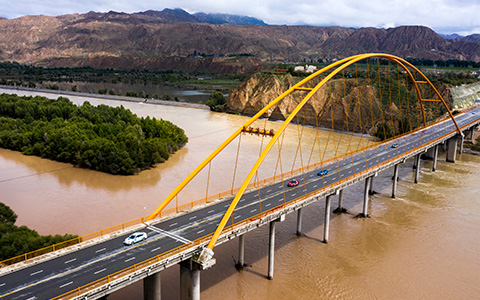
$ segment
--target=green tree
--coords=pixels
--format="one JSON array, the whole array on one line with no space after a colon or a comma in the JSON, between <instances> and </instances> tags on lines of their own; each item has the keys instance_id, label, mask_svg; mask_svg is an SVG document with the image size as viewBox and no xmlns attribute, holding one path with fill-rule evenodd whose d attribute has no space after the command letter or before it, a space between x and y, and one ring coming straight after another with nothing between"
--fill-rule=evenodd
<instances>
[{"instance_id":1,"label":"green tree","mask_svg":"<svg viewBox=\"0 0 480 300\"><path fill-rule=\"evenodd\" d=\"M210 107L210 110L215 111L225 111L226 98L225 97L221 92L210 93L209 99L206 103L206 105Z\"/></svg>"},{"instance_id":2,"label":"green tree","mask_svg":"<svg viewBox=\"0 0 480 300\"><path fill-rule=\"evenodd\" d=\"M16 222L17 216L11 208L3 203L0 202L0 223L8 223L13 224Z\"/></svg>"},{"instance_id":3,"label":"green tree","mask_svg":"<svg viewBox=\"0 0 480 300\"><path fill-rule=\"evenodd\" d=\"M390 138L394 136L394 134L391 127L390 126L387 122L383 122L377 125L377 127L376 132L375 130L374 136L379 138L382 141Z\"/></svg>"}]
</instances>

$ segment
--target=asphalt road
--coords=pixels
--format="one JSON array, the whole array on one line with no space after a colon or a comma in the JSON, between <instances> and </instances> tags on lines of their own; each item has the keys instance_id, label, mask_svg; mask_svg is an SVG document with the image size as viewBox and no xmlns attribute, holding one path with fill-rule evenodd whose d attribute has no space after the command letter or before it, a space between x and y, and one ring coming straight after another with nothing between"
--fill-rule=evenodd
<instances>
[{"instance_id":1,"label":"asphalt road","mask_svg":"<svg viewBox=\"0 0 480 300\"><path fill-rule=\"evenodd\" d=\"M232 200L227 200L165 221L145 229L148 236L146 240L130 246L122 245L128 234L89 247L0 277L0 299L50 299L160 254L214 232ZM332 184L418 147L455 130L453 122L449 120L431 127L422 134L418 132L402 137L333 162L320 168L328 170L327 175L317 176L318 169L296 177L300 184L294 187L287 187L288 180L270 185L245 193L231 217L235 223L252 218L261 213L280 206L289 201ZM457 123L461 126L480 119L480 108L456 117ZM260 196L261 206L258 202Z\"/></svg>"}]
</instances>

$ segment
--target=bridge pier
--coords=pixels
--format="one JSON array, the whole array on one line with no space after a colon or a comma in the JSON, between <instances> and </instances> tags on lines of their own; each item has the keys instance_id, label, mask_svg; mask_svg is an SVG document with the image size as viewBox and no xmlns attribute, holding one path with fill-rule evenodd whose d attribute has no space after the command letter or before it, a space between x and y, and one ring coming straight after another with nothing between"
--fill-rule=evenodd
<instances>
[{"instance_id":1,"label":"bridge pier","mask_svg":"<svg viewBox=\"0 0 480 300\"><path fill-rule=\"evenodd\" d=\"M346 213L347 211L348 210L343 207L343 189L342 189L337 192L339 192L338 201L338 207L332 212L337 213Z\"/></svg>"},{"instance_id":2,"label":"bridge pier","mask_svg":"<svg viewBox=\"0 0 480 300\"><path fill-rule=\"evenodd\" d=\"M456 158L457 147L458 139L458 135L456 135L447 140L446 147L446 161L454 163Z\"/></svg>"},{"instance_id":3,"label":"bridge pier","mask_svg":"<svg viewBox=\"0 0 480 300\"><path fill-rule=\"evenodd\" d=\"M415 172L415 176L414 183L418 183L418 179L420 168L420 154L417 154L414 159L415 159L415 166L416 164Z\"/></svg>"},{"instance_id":4,"label":"bridge pier","mask_svg":"<svg viewBox=\"0 0 480 300\"><path fill-rule=\"evenodd\" d=\"M468 130L467 135L467 137L469 141L473 142L474 140L474 134L475 126L473 126Z\"/></svg>"},{"instance_id":5,"label":"bridge pier","mask_svg":"<svg viewBox=\"0 0 480 300\"><path fill-rule=\"evenodd\" d=\"M145 278L144 278L143 282L144 292L144 300L161 300L161 273L157 272Z\"/></svg>"},{"instance_id":6,"label":"bridge pier","mask_svg":"<svg viewBox=\"0 0 480 300\"><path fill-rule=\"evenodd\" d=\"M398 170L399 164L395 164L394 167L394 174L392 180L393 180L392 191L392 198L395 198L397 189L398 174Z\"/></svg>"},{"instance_id":7,"label":"bridge pier","mask_svg":"<svg viewBox=\"0 0 480 300\"><path fill-rule=\"evenodd\" d=\"M297 211L297 222L296 231L296 235L299 236L301 235L302 219L302 208L299 208Z\"/></svg>"},{"instance_id":8,"label":"bridge pier","mask_svg":"<svg viewBox=\"0 0 480 300\"><path fill-rule=\"evenodd\" d=\"M374 176L372 176L370 182L369 192L368 190L369 195L374 195L375 193L374 188L373 190Z\"/></svg>"},{"instance_id":9,"label":"bridge pier","mask_svg":"<svg viewBox=\"0 0 480 300\"><path fill-rule=\"evenodd\" d=\"M190 259L180 262L180 300L200 300L200 266L196 263Z\"/></svg>"},{"instance_id":10,"label":"bridge pier","mask_svg":"<svg viewBox=\"0 0 480 300\"><path fill-rule=\"evenodd\" d=\"M277 219L270 222L269 225L269 246L268 267L268 273L267 278L270 280L274 279L273 278L274 266L274 260L275 240L275 231L276 223L279 222L283 222L285 219L285 215L282 215L281 217Z\"/></svg>"},{"instance_id":11,"label":"bridge pier","mask_svg":"<svg viewBox=\"0 0 480 300\"><path fill-rule=\"evenodd\" d=\"M365 179L364 197L363 208L363 210L362 214L359 215L362 217L368 217L368 208L369 192L371 181L373 177L374 176L371 176Z\"/></svg>"},{"instance_id":12,"label":"bridge pier","mask_svg":"<svg viewBox=\"0 0 480 300\"><path fill-rule=\"evenodd\" d=\"M438 149L439 145L438 144L434 146L433 155L433 159L432 172L435 172L437 164L438 154Z\"/></svg>"},{"instance_id":13,"label":"bridge pier","mask_svg":"<svg viewBox=\"0 0 480 300\"><path fill-rule=\"evenodd\" d=\"M328 243L329 233L330 212L331 208L331 195L326 196L325 213L324 234L324 243Z\"/></svg>"},{"instance_id":14,"label":"bridge pier","mask_svg":"<svg viewBox=\"0 0 480 300\"><path fill-rule=\"evenodd\" d=\"M463 148L464 140L465 139L464 135L461 135L460 138L460 143L458 151L459 155L460 154L463 152Z\"/></svg>"},{"instance_id":15,"label":"bridge pier","mask_svg":"<svg viewBox=\"0 0 480 300\"><path fill-rule=\"evenodd\" d=\"M245 244L245 234L243 234L239 236L239 256L238 261L236 264L237 269L243 269L244 265L245 267L245 263L244 256L245 252L244 248Z\"/></svg>"}]
</instances>

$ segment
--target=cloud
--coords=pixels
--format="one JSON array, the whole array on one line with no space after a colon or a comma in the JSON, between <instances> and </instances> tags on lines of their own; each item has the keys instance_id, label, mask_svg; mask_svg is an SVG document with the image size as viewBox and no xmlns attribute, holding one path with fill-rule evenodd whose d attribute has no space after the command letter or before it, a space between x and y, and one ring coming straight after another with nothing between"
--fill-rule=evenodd
<instances>
[{"instance_id":1,"label":"cloud","mask_svg":"<svg viewBox=\"0 0 480 300\"><path fill-rule=\"evenodd\" d=\"M269 24L273 24L326 26L335 25L349 27L376 27L383 28L402 25L422 25L430 27L439 32L445 33L462 32L466 33L479 32L480 24L478 14L480 10L480 3L476 0L371 0L367 1L349 0L299 0L295 1L287 0L228 0L205 0L201 1L183 0L174 1L170 0L141 0L137 1L123 0L112 1L102 0L86 0L82 1L70 0L17 0L15 5L11 5L11 0L0 0L0 16L8 18L14 18L25 15L37 15L41 14L53 16L74 13L84 13L89 11L106 12L110 10L129 13L150 10L162 10L166 8L181 8L191 13L199 12L244 15L260 19Z\"/></svg>"}]
</instances>

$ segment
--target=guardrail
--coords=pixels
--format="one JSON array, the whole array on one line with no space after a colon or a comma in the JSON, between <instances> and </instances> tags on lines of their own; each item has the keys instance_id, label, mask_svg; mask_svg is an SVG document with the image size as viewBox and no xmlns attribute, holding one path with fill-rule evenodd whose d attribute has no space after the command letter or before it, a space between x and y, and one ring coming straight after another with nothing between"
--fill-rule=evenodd
<instances>
[{"instance_id":1,"label":"guardrail","mask_svg":"<svg viewBox=\"0 0 480 300\"><path fill-rule=\"evenodd\" d=\"M127 229L129 227L142 224L148 216L146 216L93 232L79 237L20 255L15 257L0 261L0 268L21 262L74 245L118 231ZM328 159L324 161L315 163L279 174L265 179L256 181L248 185L248 189L285 179L291 176L309 171L330 163L355 154L365 150L369 148L378 147L390 140L378 142L370 146L367 146L357 150L334 157ZM160 212L155 219L162 218L166 216L193 208L197 206L209 203L235 194L239 188L235 188L228 191L223 192L184 204L173 207ZM420 128L412 132L407 133L412 134L426 130L429 128ZM429 127L444 121L448 121L448 119L444 119L433 123ZM405 134L395 138L404 138L407 134ZM463 126L463 128L474 122L472 122ZM442 137L451 133L451 132L443 135ZM409 152L403 153L408 154Z\"/></svg>"}]
</instances>

